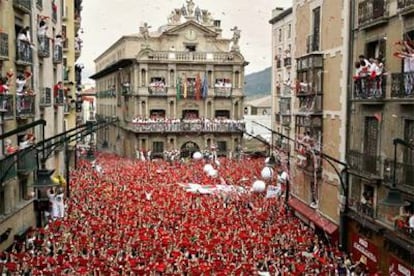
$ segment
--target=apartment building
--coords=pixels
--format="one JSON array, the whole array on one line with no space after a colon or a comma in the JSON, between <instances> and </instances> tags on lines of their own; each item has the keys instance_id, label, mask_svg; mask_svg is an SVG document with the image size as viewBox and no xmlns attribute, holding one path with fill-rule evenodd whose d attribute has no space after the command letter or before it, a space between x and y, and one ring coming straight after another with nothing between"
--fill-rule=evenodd
<instances>
[{"instance_id":1,"label":"apartment building","mask_svg":"<svg viewBox=\"0 0 414 276\"><path fill-rule=\"evenodd\" d=\"M45 191L38 188L36 172L39 168L39 159L44 159L46 169L53 169L58 173L65 173L64 158L64 151L60 148L46 151L38 155L36 147L25 147L27 137L35 137L35 141L42 141L43 133L45 138L53 136L67 128L65 121L65 112L70 101L69 97L65 94L65 88L56 85L63 80L63 47L61 43L63 7L58 1L41 1L13 0L15 1L0 1L0 73L3 85L0 96L1 102L1 134L11 134L1 140L0 177L0 250L7 248L13 243L14 239L25 233L30 227L42 225L45 221L43 215L47 207L40 200ZM41 125L36 123L41 119L47 122L43 130Z\"/></svg>"},{"instance_id":2,"label":"apartment building","mask_svg":"<svg viewBox=\"0 0 414 276\"><path fill-rule=\"evenodd\" d=\"M347 159L350 169L350 203L348 237L348 247L356 256L365 255L372 270L379 268L387 275L414 275L414 229L407 224L414 211L414 152L413 148L414 128L414 100L412 86L412 58L404 53L410 54L414 35L414 2L406 0L366 0L364 1L352 1L354 19L351 27L354 31L352 35L353 54L350 62L357 65L351 74L352 80L349 101L349 144L347 152ZM368 72L361 71L357 66L365 67L370 64Z\"/></svg>"},{"instance_id":3,"label":"apartment building","mask_svg":"<svg viewBox=\"0 0 414 276\"><path fill-rule=\"evenodd\" d=\"M193 152L216 147L218 154L224 155L231 151L235 151L237 146L241 143L243 125L240 121L243 116L244 67L248 64L241 53L239 45L240 30L234 26L232 39L222 37L221 21L213 18L208 10L188 5L183 15L178 8L172 11L166 24L153 31L148 29L151 24L145 23L140 29L140 34L124 35L95 60L96 73L91 77L96 80L97 108L97 117L116 117L120 118L118 126L111 126L98 132L98 146L107 147L125 156L134 157L136 151L151 151L153 156L161 156L165 151L179 150L182 157L190 156Z\"/></svg>"},{"instance_id":4,"label":"apartment building","mask_svg":"<svg viewBox=\"0 0 414 276\"><path fill-rule=\"evenodd\" d=\"M293 131L294 129L292 120L293 92L295 76L295 63L292 57L292 53L294 52L294 32L292 8L285 9L281 8L275 8L272 12L272 17L269 22L272 26L272 108L272 123L273 129L289 137L293 137ZM289 151L289 144L285 141L280 140L280 145Z\"/></svg>"},{"instance_id":5,"label":"apartment building","mask_svg":"<svg viewBox=\"0 0 414 276\"><path fill-rule=\"evenodd\" d=\"M288 203L296 215L300 217L314 229L333 241L340 243L344 241L340 235L339 226L345 226L341 221L341 196L344 184L339 173L345 168L340 163L345 161L347 88L349 45L349 8L347 1L335 0L326 1L320 0L305 1L299 0L293 2L292 10L281 11L272 19L273 25L273 51L277 51L274 66L274 89L276 97L275 111L280 120L276 120L275 128L293 140L290 146L290 162L289 167L291 179L289 188L291 195ZM292 63L290 72L281 66L286 64L285 60L278 57L279 49L283 50L287 48L280 45L294 45L291 50ZM283 38L290 23L292 27L292 36L289 43L285 42ZM288 90L290 85L286 85L285 81L291 81L293 87L291 95L284 93L284 89ZM290 131L287 127L288 118L292 119ZM288 109L289 97L290 96L290 109ZM332 157L327 162L326 156Z\"/></svg>"}]
</instances>

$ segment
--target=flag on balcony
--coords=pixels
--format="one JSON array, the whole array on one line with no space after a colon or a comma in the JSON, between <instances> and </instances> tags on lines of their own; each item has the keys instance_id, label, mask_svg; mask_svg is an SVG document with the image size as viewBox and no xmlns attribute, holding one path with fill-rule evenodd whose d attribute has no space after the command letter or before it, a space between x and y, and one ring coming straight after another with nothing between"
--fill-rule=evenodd
<instances>
[{"instance_id":1,"label":"flag on balcony","mask_svg":"<svg viewBox=\"0 0 414 276\"><path fill-rule=\"evenodd\" d=\"M183 98L186 99L187 97L187 79L188 78L184 77L183 90Z\"/></svg>"},{"instance_id":2,"label":"flag on balcony","mask_svg":"<svg viewBox=\"0 0 414 276\"><path fill-rule=\"evenodd\" d=\"M195 99L197 100L201 100L201 79L199 74L198 73L196 78L195 85Z\"/></svg>"},{"instance_id":3,"label":"flag on balcony","mask_svg":"<svg viewBox=\"0 0 414 276\"><path fill-rule=\"evenodd\" d=\"M179 76L176 81L176 99L179 100L181 96L181 79Z\"/></svg>"},{"instance_id":4,"label":"flag on balcony","mask_svg":"<svg viewBox=\"0 0 414 276\"><path fill-rule=\"evenodd\" d=\"M208 94L208 85L207 76L205 73L202 85L202 98L206 98Z\"/></svg>"},{"instance_id":5,"label":"flag on balcony","mask_svg":"<svg viewBox=\"0 0 414 276\"><path fill-rule=\"evenodd\" d=\"M375 113L374 116L376 120L380 123L382 120L382 114L380 113Z\"/></svg>"}]
</instances>

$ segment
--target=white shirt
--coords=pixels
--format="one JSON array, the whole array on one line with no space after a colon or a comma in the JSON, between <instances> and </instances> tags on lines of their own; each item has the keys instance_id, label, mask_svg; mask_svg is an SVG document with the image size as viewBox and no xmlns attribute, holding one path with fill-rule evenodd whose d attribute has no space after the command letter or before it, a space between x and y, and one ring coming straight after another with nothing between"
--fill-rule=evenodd
<instances>
[{"instance_id":1,"label":"white shirt","mask_svg":"<svg viewBox=\"0 0 414 276\"><path fill-rule=\"evenodd\" d=\"M409 221L409 228L414 229L414 214L410 216Z\"/></svg>"}]
</instances>

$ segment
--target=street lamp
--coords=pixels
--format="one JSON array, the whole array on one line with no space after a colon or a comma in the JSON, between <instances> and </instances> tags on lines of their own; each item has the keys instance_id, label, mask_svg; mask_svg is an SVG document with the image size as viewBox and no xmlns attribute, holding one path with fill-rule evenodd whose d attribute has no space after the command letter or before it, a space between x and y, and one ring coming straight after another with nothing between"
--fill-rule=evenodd
<instances>
[{"instance_id":1,"label":"street lamp","mask_svg":"<svg viewBox=\"0 0 414 276\"><path fill-rule=\"evenodd\" d=\"M400 192L396 187L396 179L397 157L397 145L400 144L412 149L412 145L411 145L405 141L399 138L395 138L393 139L394 151L393 169L392 180L392 185L389 190L386 197L385 197L380 203L386 206L395 207L399 207L405 205L405 201L404 201Z\"/></svg>"}]
</instances>

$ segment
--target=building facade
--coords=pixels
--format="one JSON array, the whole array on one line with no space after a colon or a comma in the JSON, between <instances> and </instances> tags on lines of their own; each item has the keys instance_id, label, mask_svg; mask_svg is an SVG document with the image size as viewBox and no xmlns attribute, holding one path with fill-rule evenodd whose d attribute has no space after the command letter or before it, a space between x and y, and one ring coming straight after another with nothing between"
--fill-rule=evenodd
<instances>
[{"instance_id":1,"label":"building facade","mask_svg":"<svg viewBox=\"0 0 414 276\"><path fill-rule=\"evenodd\" d=\"M273 128L286 137L276 143L282 156L281 160L288 160L287 169L290 173L290 193L289 204L295 214L334 242L340 243L339 232L343 184L339 172L345 168L337 162L326 162L325 154L340 162L345 162L346 132L346 119L349 43L349 8L346 1L325 1L321 0L309 1L293 1L292 9L281 11L275 10L271 22L273 26L273 43L272 48L275 54L274 69L274 93L276 100L274 107L277 119ZM289 49L289 45L296 45L290 49L293 64L288 65L284 51ZM290 23L292 27L290 41L288 33Z\"/></svg>"},{"instance_id":2,"label":"building facade","mask_svg":"<svg viewBox=\"0 0 414 276\"><path fill-rule=\"evenodd\" d=\"M348 248L357 256L365 255L372 270L379 268L387 275L414 275L414 229L409 227L408 220L414 211L414 152L413 148L414 128L414 100L411 81L413 73L411 53L412 38L414 34L414 2L400 0L380 1L352 1L352 10L354 17L351 28L354 29L352 45L353 44L351 64L355 64L355 69L350 73L351 85L349 101L349 144L347 152L347 159L350 169L350 199ZM405 204L384 204L393 184L402 198Z\"/></svg>"},{"instance_id":3,"label":"building facade","mask_svg":"<svg viewBox=\"0 0 414 276\"><path fill-rule=\"evenodd\" d=\"M180 150L183 157L190 156L193 152L206 149L216 146L218 153L223 155L236 149L237 145L241 143L242 136L240 120L243 116L243 100L244 68L247 64L240 52L239 44L240 30L234 26L232 39L223 38L221 34L220 21L212 18L210 12L199 8L193 9L188 5L185 17L177 10L171 12L167 25L161 26L156 32L149 32L150 27L147 23L142 26L139 34L124 36L114 44L95 60L97 73L91 77L96 80L97 100L97 113L98 119L102 117L119 117L119 125L104 129L98 133L98 146L106 146L125 156L134 157L136 151L151 151L153 155L161 155L168 150Z\"/></svg>"},{"instance_id":4,"label":"building facade","mask_svg":"<svg viewBox=\"0 0 414 276\"><path fill-rule=\"evenodd\" d=\"M294 28L293 23L292 8L285 9L279 8L275 8L272 12L272 18L269 22L272 26L272 108L272 123L273 129L289 137L293 137L293 131L292 108L294 104L293 90L294 86L293 80L295 80L295 68L296 64L293 59L292 56L294 44ZM289 144L284 142L285 149L288 150Z\"/></svg>"},{"instance_id":5,"label":"building facade","mask_svg":"<svg viewBox=\"0 0 414 276\"><path fill-rule=\"evenodd\" d=\"M64 88L56 86L63 78L63 46L58 36L62 33L63 9L61 4L55 1L15 1L0 1L0 65L1 87L0 91L1 105L1 134L14 133L0 140L0 168L0 181L0 250L7 248L21 235L29 228L44 223L43 210L39 203L40 191L34 188L36 184L36 172L39 168L36 149L27 145L42 140L43 135L41 126L36 124L41 118L47 122L44 131L45 139L65 130L65 112L68 101ZM64 152L60 147L54 150L46 152L47 156L40 156L46 159L46 168L55 169L56 173L65 173L64 160ZM31 143L27 143L29 136Z\"/></svg>"}]
</instances>

